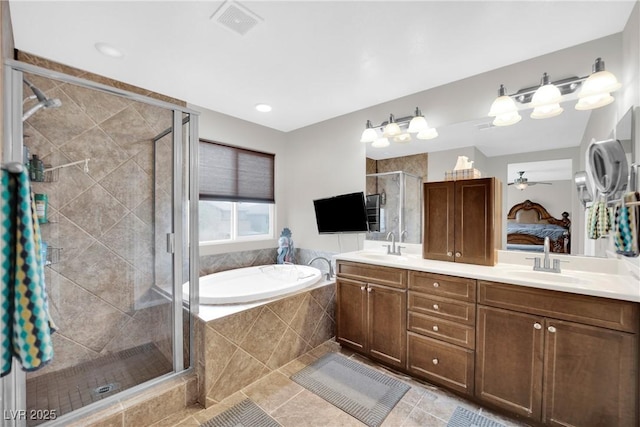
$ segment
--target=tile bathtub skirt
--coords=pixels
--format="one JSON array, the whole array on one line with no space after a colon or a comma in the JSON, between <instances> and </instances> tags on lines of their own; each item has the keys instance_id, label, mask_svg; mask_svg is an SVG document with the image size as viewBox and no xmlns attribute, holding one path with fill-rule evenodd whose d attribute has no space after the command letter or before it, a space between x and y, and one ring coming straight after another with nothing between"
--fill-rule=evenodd
<instances>
[{"instance_id":1,"label":"tile bathtub skirt","mask_svg":"<svg viewBox=\"0 0 640 427\"><path fill-rule=\"evenodd\" d=\"M33 197L27 172L14 173L1 169L0 218L0 242L2 247L0 257L0 299L2 312L0 336L0 377L10 373L13 356L19 361L25 371L37 370L53 358L53 349L51 337L54 327L49 317L44 280L44 260L40 251L41 243L40 231Z\"/></svg>"}]
</instances>

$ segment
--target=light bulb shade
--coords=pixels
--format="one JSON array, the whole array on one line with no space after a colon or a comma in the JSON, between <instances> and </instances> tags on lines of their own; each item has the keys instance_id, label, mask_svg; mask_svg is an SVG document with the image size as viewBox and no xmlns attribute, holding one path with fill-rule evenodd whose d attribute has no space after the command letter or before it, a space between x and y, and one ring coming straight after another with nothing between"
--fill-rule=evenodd
<instances>
[{"instance_id":1,"label":"light bulb shade","mask_svg":"<svg viewBox=\"0 0 640 427\"><path fill-rule=\"evenodd\" d=\"M365 143L374 142L378 137L376 130L372 128L368 128L363 131L360 142Z\"/></svg>"},{"instance_id":2,"label":"light bulb shade","mask_svg":"<svg viewBox=\"0 0 640 427\"><path fill-rule=\"evenodd\" d=\"M602 107L607 105L613 102L614 98L608 93L599 94L580 98L578 102L575 106L576 110L589 110Z\"/></svg>"},{"instance_id":3,"label":"light bulb shade","mask_svg":"<svg viewBox=\"0 0 640 427\"><path fill-rule=\"evenodd\" d=\"M418 133L416 137L421 140L428 140L436 138L438 135L437 129L433 128L429 128Z\"/></svg>"},{"instance_id":4,"label":"light bulb shade","mask_svg":"<svg viewBox=\"0 0 640 427\"><path fill-rule=\"evenodd\" d=\"M406 132L399 135L398 135L393 138L394 142L401 143L407 143L411 141L411 135L408 133Z\"/></svg>"},{"instance_id":5,"label":"light bulb shade","mask_svg":"<svg viewBox=\"0 0 640 427\"><path fill-rule=\"evenodd\" d=\"M517 107L513 99L507 95L503 95L496 98L492 104L489 112L487 116L495 117L513 112L517 112Z\"/></svg>"},{"instance_id":6,"label":"light bulb shade","mask_svg":"<svg viewBox=\"0 0 640 427\"><path fill-rule=\"evenodd\" d=\"M605 93L609 93L618 90L621 86L616 77L608 71L602 70L592 74L583 82L581 90L579 94L579 98Z\"/></svg>"},{"instance_id":7,"label":"light bulb shade","mask_svg":"<svg viewBox=\"0 0 640 427\"><path fill-rule=\"evenodd\" d=\"M507 126L515 124L519 122L523 117L516 111L512 111L514 112L509 112L502 114L496 116L492 123L496 126Z\"/></svg>"},{"instance_id":8,"label":"light bulb shade","mask_svg":"<svg viewBox=\"0 0 640 427\"><path fill-rule=\"evenodd\" d=\"M544 84L537 89L532 98L531 104L535 107L543 106L551 104L558 104L562 99L562 95L559 89L555 85L551 84Z\"/></svg>"},{"instance_id":9,"label":"light bulb shade","mask_svg":"<svg viewBox=\"0 0 640 427\"><path fill-rule=\"evenodd\" d=\"M417 116L413 117L409 124L408 131L410 133L418 133L429 128L428 124L426 120L423 116Z\"/></svg>"},{"instance_id":10,"label":"light bulb shade","mask_svg":"<svg viewBox=\"0 0 640 427\"><path fill-rule=\"evenodd\" d=\"M385 137L381 138L379 138L375 140L372 144L372 147L381 148L383 148L389 146L390 144L389 140Z\"/></svg>"},{"instance_id":11,"label":"light bulb shade","mask_svg":"<svg viewBox=\"0 0 640 427\"><path fill-rule=\"evenodd\" d=\"M530 116L533 119L541 119L554 117L560 115L564 111L557 102L556 104L548 104L540 106L535 107L533 111Z\"/></svg>"},{"instance_id":12,"label":"light bulb shade","mask_svg":"<svg viewBox=\"0 0 640 427\"><path fill-rule=\"evenodd\" d=\"M398 124L394 122L389 122L384 129L383 136L384 138L394 137L400 134L401 130Z\"/></svg>"},{"instance_id":13,"label":"light bulb shade","mask_svg":"<svg viewBox=\"0 0 640 427\"><path fill-rule=\"evenodd\" d=\"M528 183L526 182L519 182L515 184L515 186L516 188L522 191L528 187Z\"/></svg>"}]
</instances>

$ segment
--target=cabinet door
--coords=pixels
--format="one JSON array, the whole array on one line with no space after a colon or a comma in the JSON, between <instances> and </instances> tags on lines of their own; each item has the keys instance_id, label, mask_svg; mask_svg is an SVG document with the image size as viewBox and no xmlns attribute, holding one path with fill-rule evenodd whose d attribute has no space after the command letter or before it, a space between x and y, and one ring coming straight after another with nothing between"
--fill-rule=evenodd
<instances>
[{"instance_id":1,"label":"cabinet door","mask_svg":"<svg viewBox=\"0 0 640 427\"><path fill-rule=\"evenodd\" d=\"M380 360L389 365L404 368L406 360L406 291L372 284L368 284L367 290L368 298L368 323L369 327L368 348L370 356Z\"/></svg>"},{"instance_id":2,"label":"cabinet door","mask_svg":"<svg viewBox=\"0 0 640 427\"><path fill-rule=\"evenodd\" d=\"M454 249L454 181L447 181L443 182L432 182L423 184L423 199L424 207L423 211L424 219L423 242L423 258L430 259L448 261L453 261Z\"/></svg>"},{"instance_id":3,"label":"cabinet door","mask_svg":"<svg viewBox=\"0 0 640 427\"><path fill-rule=\"evenodd\" d=\"M486 402L534 420L540 420L541 410L542 374L544 327L543 318L517 312L478 305L476 356L476 373L475 390L476 396Z\"/></svg>"},{"instance_id":4,"label":"cabinet door","mask_svg":"<svg viewBox=\"0 0 640 427\"><path fill-rule=\"evenodd\" d=\"M497 231L494 216L500 212L495 212L495 183L493 178L455 181L454 238L455 260L460 262L485 265L495 265L495 236Z\"/></svg>"},{"instance_id":5,"label":"cabinet door","mask_svg":"<svg viewBox=\"0 0 640 427\"><path fill-rule=\"evenodd\" d=\"M337 308L336 317L336 333L337 341L356 350L366 351L366 341L367 337L366 322L366 283L347 279L338 278L336 282L337 289L336 300Z\"/></svg>"},{"instance_id":6,"label":"cabinet door","mask_svg":"<svg viewBox=\"0 0 640 427\"><path fill-rule=\"evenodd\" d=\"M635 335L617 331L558 320L547 320L546 326L544 372L543 423L555 426L578 426L582 427L597 426L636 426L638 418L635 400L637 383L637 344Z\"/></svg>"}]
</instances>

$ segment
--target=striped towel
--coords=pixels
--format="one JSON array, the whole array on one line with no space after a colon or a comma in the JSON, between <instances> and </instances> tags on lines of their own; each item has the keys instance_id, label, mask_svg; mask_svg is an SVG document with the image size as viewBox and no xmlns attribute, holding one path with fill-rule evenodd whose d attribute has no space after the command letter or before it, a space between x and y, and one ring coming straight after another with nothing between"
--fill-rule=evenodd
<instances>
[{"instance_id":1,"label":"striped towel","mask_svg":"<svg viewBox=\"0 0 640 427\"><path fill-rule=\"evenodd\" d=\"M40 231L27 171L14 174L2 169L1 174L1 191L0 240L2 244L2 256L0 260L0 300L2 307L0 330L0 377L10 373L13 356L19 361L25 371L35 370L43 366L53 358L53 350L51 335L55 328L49 316L44 279L44 261L40 252L41 242Z\"/></svg>"},{"instance_id":2,"label":"striped towel","mask_svg":"<svg viewBox=\"0 0 640 427\"><path fill-rule=\"evenodd\" d=\"M614 230L614 244L617 252L623 255L637 257L640 253L640 240L639 236L640 224L640 207L636 205L627 205L627 203L640 201L640 193L636 192L630 192L625 194L621 202L615 207Z\"/></svg>"}]
</instances>

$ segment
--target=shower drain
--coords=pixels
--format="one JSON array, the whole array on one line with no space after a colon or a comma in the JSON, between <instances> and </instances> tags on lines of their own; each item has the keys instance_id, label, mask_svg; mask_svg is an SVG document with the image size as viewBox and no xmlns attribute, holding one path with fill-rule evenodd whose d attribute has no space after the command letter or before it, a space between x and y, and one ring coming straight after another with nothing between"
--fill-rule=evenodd
<instances>
[{"instance_id":1,"label":"shower drain","mask_svg":"<svg viewBox=\"0 0 640 427\"><path fill-rule=\"evenodd\" d=\"M102 385L92 390L92 394L96 396L100 396L109 393L118 389L119 387L117 383L109 383L111 384Z\"/></svg>"}]
</instances>

